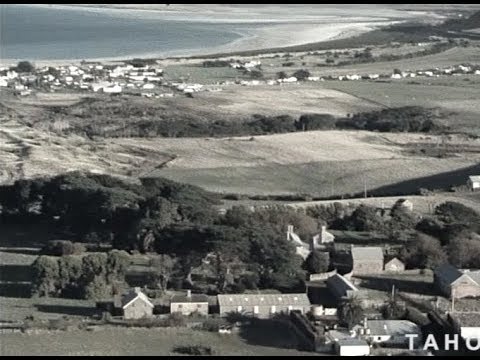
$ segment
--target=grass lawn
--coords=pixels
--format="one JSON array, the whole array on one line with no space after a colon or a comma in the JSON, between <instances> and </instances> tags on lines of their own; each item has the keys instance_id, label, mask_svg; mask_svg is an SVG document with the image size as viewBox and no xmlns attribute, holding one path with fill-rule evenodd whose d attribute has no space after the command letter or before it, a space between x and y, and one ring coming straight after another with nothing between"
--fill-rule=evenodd
<instances>
[{"instance_id":1,"label":"grass lawn","mask_svg":"<svg viewBox=\"0 0 480 360\"><path fill-rule=\"evenodd\" d=\"M212 347L216 355L273 356L318 356L319 354L256 344L250 340L245 340L238 334L221 334L189 329L167 328L142 329L138 328L119 328L105 327L93 332L79 330L64 332L29 334L16 333L2 335L1 349L0 353L5 356L50 355L50 356L73 355L80 356L103 355L107 356L124 355L146 356L151 355L179 355L173 352L174 348L180 346L200 345ZM271 337L276 336L270 333Z\"/></svg>"}]
</instances>

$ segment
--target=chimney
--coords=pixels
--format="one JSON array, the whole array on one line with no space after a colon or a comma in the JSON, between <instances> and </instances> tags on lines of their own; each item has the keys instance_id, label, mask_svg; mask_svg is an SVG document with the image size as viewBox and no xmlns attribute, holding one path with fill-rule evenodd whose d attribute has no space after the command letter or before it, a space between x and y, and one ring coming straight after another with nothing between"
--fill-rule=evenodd
<instances>
[{"instance_id":1,"label":"chimney","mask_svg":"<svg viewBox=\"0 0 480 360\"><path fill-rule=\"evenodd\" d=\"M141 290L140 287L134 287L134 292L138 294L142 291Z\"/></svg>"},{"instance_id":2,"label":"chimney","mask_svg":"<svg viewBox=\"0 0 480 360\"><path fill-rule=\"evenodd\" d=\"M368 324L367 326L367 317L364 317L364 325L363 323L364 328L367 328Z\"/></svg>"},{"instance_id":3,"label":"chimney","mask_svg":"<svg viewBox=\"0 0 480 360\"><path fill-rule=\"evenodd\" d=\"M187 291L187 296L186 294L187 298L191 298L191 291L189 288Z\"/></svg>"},{"instance_id":4,"label":"chimney","mask_svg":"<svg viewBox=\"0 0 480 360\"><path fill-rule=\"evenodd\" d=\"M321 230L323 235L326 231L326 228L328 228L324 225L322 225Z\"/></svg>"}]
</instances>

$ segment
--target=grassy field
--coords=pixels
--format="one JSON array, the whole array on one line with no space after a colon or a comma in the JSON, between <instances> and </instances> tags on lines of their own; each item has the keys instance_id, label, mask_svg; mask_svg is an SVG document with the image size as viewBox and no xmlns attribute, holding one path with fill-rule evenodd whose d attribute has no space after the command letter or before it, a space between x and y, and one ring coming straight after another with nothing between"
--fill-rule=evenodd
<instances>
[{"instance_id":1,"label":"grassy field","mask_svg":"<svg viewBox=\"0 0 480 360\"><path fill-rule=\"evenodd\" d=\"M365 184L371 195L390 195L416 192L420 187L433 188L465 183L467 175L478 172L478 154L471 153L443 159L406 155L402 151L402 145L427 138L417 134L383 134L367 132L341 131L315 131L311 132L256 137L251 142L248 138L216 139L164 139L146 140L120 139L112 140L115 144L123 146L136 144L146 151L164 152L168 151L176 154L177 158L161 169L154 170L150 175L162 176L179 181L198 185L213 191L227 193L258 194L293 194L306 193L321 197L336 196L363 192ZM430 137L429 141L436 142L435 137Z\"/></svg>"},{"instance_id":2,"label":"grassy field","mask_svg":"<svg viewBox=\"0 0 480 360\"><path fill-rule=\"evenodd\" d=\"M163 356L179 354L173 352L174 348L178 346L200 345L212 347L216 355L249 356L316 356L320 354L309 352L303 352L291 349L282 349L255 339L246 340L235 334L221 334L185 329L168 328L146 329L135 329L103 328L94 332L80 331L33 334L2 334L1 354L5 356L48 355L53 356L57 355L82 356L102 355L111 356L122 355L141 356L156 355ZM288 338L283 340L289 342Z\"/></svg>"}]
</instances>

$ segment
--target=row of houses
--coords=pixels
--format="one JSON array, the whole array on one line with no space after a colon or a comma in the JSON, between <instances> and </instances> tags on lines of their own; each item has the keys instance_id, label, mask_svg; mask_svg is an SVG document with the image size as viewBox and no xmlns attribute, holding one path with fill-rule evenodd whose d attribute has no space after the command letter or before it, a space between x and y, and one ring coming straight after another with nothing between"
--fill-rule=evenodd
<instances>
[{"instance_id":1,"label":"row of houses","mask_svg":"<svg viewBox=\"0 0 480 360\"><path fill-rule=\"evenodd\" d=\"M289 313L294 310L306 313L310 311L312 306L306 293L297 293L295 294L225 294L217 295L217 301L214 312L218 312L221 316L225 316L231 313L239 313L248 316L252 316L262 318L267 318L279 313ZM134 288L125 294L112 300L96 302L98 309L122 316L126 319L137 319L153 316L154 305L150 299L138 288ZM212 307L207 296L203 294L193 294L188 289L186 294L173 296L170 300L169 308L171 313L180 313L184 315L190 315L194 313L208 315L211 311Z\"/></svg>"}]
</instances>

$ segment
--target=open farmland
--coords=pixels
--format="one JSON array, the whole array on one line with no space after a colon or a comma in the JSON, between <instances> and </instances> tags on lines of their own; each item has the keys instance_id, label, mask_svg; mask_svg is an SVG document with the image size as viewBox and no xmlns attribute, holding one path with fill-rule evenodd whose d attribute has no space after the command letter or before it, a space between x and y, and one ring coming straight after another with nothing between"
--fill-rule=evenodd
<instances>
[{"instance_id":1,"label":"open farmland","mask_svg":"<svg viewBox=\"0 0 480 360\"><path fill-rule=\"evenodd\" d=\"M416 78L412 80L405 79L386 82L367 82L353 81L345 82L337 81L324 83L326 87L347 93L353 96L361 97L368 101L374 101L381 105L388 107L397 107L411 105L415 105L427 107L437 107L447 116L440 121L452 128L452 131L457 132L461 131L480 136L479 116L480 110L480 78L476 76L451 76L447 78Z\"/></svg>"},{"instance_id":2,"label":"open farmland","mask_svg":"<svg viewBox=\"0 0 480 360\"><path fill-rule=\"evenodd\" d=\"M162 356L179 355L173 352L174 347L196 345L211 346L217 355L250 356L256 355L267 356L319 356L320 354L313 352L303 352L291 349L283 349L273 344L262 344L260 336L259 341L252 340L245 340L237 334L225 335L187 329L167 328L158 328L146 329L134 328L126 329L105 327L92 332L78 330L78 331L32 334L25 334L19 333L2 335L2 355L7 356L24 355L48 355L53 356L57 355L84 356L100 355L109 356L122 355L139 356L158 355ZM284 339L283 346L292 339Z\"/></svg>"},{"instance_id":3,"label":"open farmland","mask_svg":"<svg viewBox=\"0 0 480 360\"><path fill-rule=\"evenodd\" d=\"M375 133L347 131L314 131L310 132L255 137L253 141L248 138L198 139L166 139L144 140L122 139L111 140L117 145L142 146L143 151L167 152L174 153L177 157L160 169L154 170L150 175L164 177L183 182L194 184L216 192L250 194L292 194L307 193L319 197L338 196L363 192L365 184L370 191L376 189L376 194L398 194L417 191L419 187L434 188L464 183L467 175L477 171L479 155L471 153L443 159L406 155L402 150L404 145L413 141L419 141L422 137L417 134L394 134L382 135ZM436 142L435 136L428 141Z\"/></svg>"}]
</instances>

